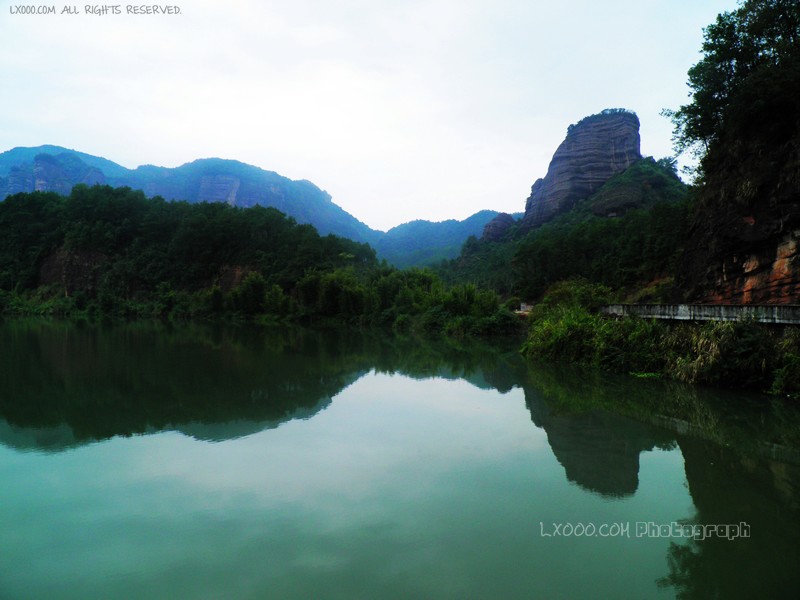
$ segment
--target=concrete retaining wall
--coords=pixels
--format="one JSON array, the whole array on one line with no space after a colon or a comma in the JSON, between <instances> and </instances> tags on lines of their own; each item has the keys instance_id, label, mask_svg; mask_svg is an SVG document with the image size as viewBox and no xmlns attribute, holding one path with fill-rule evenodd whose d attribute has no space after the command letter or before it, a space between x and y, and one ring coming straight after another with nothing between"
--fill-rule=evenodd
<instances>
[{"instance_id":1,"label":"concrete retaining wall","mask_svg":"<svg viewBox=\"0 0 800 600\"><path fill-rule=\"evenodd\" d=\"M761 323L800 325L800 305L666 305L650 304L632 305L618 304L601 307L600 312L612 316L636 316L644 318L651 318L673 320L703 321L707 320L724 321L734 321L747 317L751 317Z\"/></svg>"}]
</instances>

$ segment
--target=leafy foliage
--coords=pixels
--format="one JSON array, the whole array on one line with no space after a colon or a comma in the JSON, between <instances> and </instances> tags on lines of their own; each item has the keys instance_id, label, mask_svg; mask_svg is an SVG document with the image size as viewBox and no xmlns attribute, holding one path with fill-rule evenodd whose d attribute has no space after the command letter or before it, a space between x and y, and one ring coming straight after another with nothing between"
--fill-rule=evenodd
<instances>
[{"instance_id":1,"label":"leafy foliage","mask_svg":"<svg viewBox=\"0 0 800 600\"><path fill-rule=\"evenodd\" d=\"M557 220L534 231L518 246L513 263L518 293L524 297L533 298L540 296L548 286L559 280L578 277L616 289L646 281L672 271L687 230L688 207L686 203L656 205L649 210L640 209L628 212L620 219L592 217L573 224L566 220Z\"/></svg>"},{"instance_id":2,"label":"leafy foliage","mask_svg":"<svg viewBox=\"0 0 800 600\"><path fill-rule=\"evenodd\" d=\"M568 133L571 133L576 127L601 120L607 115L620 114L626 114L635 117L638 122L638 117L635 112L624 108L606 108L599 113L585 117L575 124L570 125L568 128Z\"/></svg>"},{"instance_id":3,"label":"leafy foliage","mask_svg":"<svg viewBox=\"0 0 800 600\"><path fill-rule=\"evenodd\" d=\"M322 320L419 328L431 332L465 335L518 330L521 321L504 307L496 293L467 285L447 286L429 270L399 271L378 262L370 246L330 235L321 237L311 225L299 225L273 208L238 209L222 203L191 204L144 198L143 192L122 188L75 186L69 198L50 193L18 194L0 203L0 311L11 313L85 314L102 313L124 316L185 317L213 317L228 314L244 318Z\"/></svg>"},{"instance_id":4,"label":"leafy foliage","mask_svg":"<svg viewBox=\"0 0 800 600\"><path fill-rule=\"evenodd\" d=\"M674 111L664 111L672 119L675 126L674 139L679 150L697 146L704 157L719 143L723 141L727 129L754 126L753 113L762 114L774 123L775 133L780 135L782 115L796 113L798 62L800 58L800 5L794 0L743 0L737 10L720 14L715 21L704 30L703 57L688 73L691 102Z\"/></svg>"},{"instance_id":5,"label":"leafy foliage","mask_svg":"<svg viewBox=\"0 0 800 600\"><path fill-rule=\"evenodd\" d=\"M779 330L761 325L753 321L689 323L673 324L660 321L635 318L611 319L597 314L595 307L608 302L611 290L582 280L571 280L554 285L531 313L529 331L523 350L529 358L556 360L595 366L611 371L661 376L685 382L758 389L778 394L800 395L800 336L794 329Z\"/></svg>"}]
</instances>

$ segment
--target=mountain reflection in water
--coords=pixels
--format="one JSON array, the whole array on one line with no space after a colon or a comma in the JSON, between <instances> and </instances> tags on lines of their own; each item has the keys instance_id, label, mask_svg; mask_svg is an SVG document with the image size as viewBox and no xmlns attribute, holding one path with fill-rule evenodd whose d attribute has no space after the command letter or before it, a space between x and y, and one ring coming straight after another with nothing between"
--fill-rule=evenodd
<instances>
[{"instance_id":1,"label":"mountain reflection in water","mask_svg":"<svg viewBox=\"0 0 800 600\"><path fill-rule=\"evenodd\" d=\"M110 438L174 431L201 441L220 442L242 438L300 419L313 419L336 403L342 391L369 373L400 375L416 379L465 380L482 389L503 393L521 389L533 426L544 431L550 449L568 481L589 493L613 502L635 497L640 485L640 456L654 450L679 451L684 459L686 483L696 514L687 516L694 524L749 522L752 538L734 541L715 539L670 544L659 586L685 598L782 597L800 588L800 501L797 494L800 481L800 418L794 410L768 399L546 365L524 363L513 344L438 341L338 330L320 331L142 324L103 326L19 321L0 323L0 444L19 452L58 453Z\"/></svg>"}]
</instances>

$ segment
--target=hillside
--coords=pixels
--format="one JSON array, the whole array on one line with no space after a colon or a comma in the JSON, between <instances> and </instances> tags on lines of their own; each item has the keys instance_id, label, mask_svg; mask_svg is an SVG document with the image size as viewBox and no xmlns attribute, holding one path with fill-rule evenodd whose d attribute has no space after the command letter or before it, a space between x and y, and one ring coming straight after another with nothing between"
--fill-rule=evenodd
<instances>
[{"instance_id":1,"label":"hillside","mask_svg":"<svg viewBox=\"0 0 800 600\"><path fill-rule=\"evenodd\" d=\"M0 174L6 173L0 181L0 198L20 192L47 191L69 194L73 185L81 183L90 185L101 184L142 190L149 197L159 196L167 200L184 200L190 202L225 202L231 206L248 207L257 205L274 207L301 223L311 224L323 235L332 233L361 242L374 241L379 234L332 202L330 195L308 181L294 181L278 174L236 161L217 159L200 159L173 169L149 165L130 170L105 159L53 146L44 146L37 148L19 148L0 154Z\"/></svg>"},{"instance_id":2,"label":"hillside","mask_svg":"<svg viewBox=\"0 0 800 600\"><path fill-rule=\"evenodd\" d=\"M275 208L301 223L312 224L323 236L330 233L356 241L369 243L378 250L379 257L398 267L418 266L457 256L464 241L471 235L479 235L485 224L498 213L484 210L462 221L452 220L434 222L418 220L395 227L385 233L372 229L334 203L330 195L307 180L291 180L276 173L237 161L214 158L196 160L176 168L168 168L149 165L128 169L109 160L57 146L48 145L32 148L16 148L0 154L0 199L18 193L38 191L53 191L67 196L75 184L106 185L142 190L147 197L161 197L167 200L184 200L190 202L222 202L239 207L265 206Z\"/></svg>"},{"instance_id":3,"label":"hillside","mask_svg":"<svg viewBox=\"0 0 800 600\"><path fill-rule=\"evenodd\" d=\"M537 298L552 284L563 279L579 277L614 288L645 288L653 280L666 279L669 283L676 262L685 242L688 225L688 187L677 177L672 160L646 157L636 161L623 171L611 177L593 193L575 201L572 208L529 230L525 221L514 223L507 220L501 236L492 236L489 229L481 239L469 238L459 257L441 268L442 277L452 282L468 282L490 287L502 293L529 299ZM667 288L642 293L667 294Z\"/></svg>"},{"instance_id":4,"label":"hillside","mask_svg":"<svg viewBox=\"0 0 800 600\"><path fill-rule=\"evenodd\" d=\"M331 235L320 236L311 225L299 224L272 207L238 208L221 202L187 203L145 197L143 191L122 187L76 185L68 197L51 192L19 193L0 202L0 315L58 315L92 319L100 315L128 318L265 320L391 326L404 331L442 332L457 336L506 332L519 328L519 320L502 306L496 293L469 286L446 286L428 270L398 270L378 261L371 246Z\"/></svg>"},{"instance_id":5,"label":"hillside","mask_svg":"<svg viewBox=\"0 0 800 600\"><path fill-rule=\"evenodd\" d=\"M458 256L464 242L468 237L480 235L487 223L498 215L497 211L483 210L462 221L450 220L435 222L417 220L394 227L388 231L374 243L378 255L399 268L430 264Z\"/></svg>"}]
</instances>

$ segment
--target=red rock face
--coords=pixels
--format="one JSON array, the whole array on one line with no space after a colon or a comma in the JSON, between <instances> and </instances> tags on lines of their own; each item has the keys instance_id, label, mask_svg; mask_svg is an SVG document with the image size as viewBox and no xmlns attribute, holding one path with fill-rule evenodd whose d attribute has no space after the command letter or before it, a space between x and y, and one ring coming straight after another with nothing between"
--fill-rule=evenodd
<instances>
[{"instance_id":1,"label":"red rock face","mask_svg":"<svg viewBox=\"0 0 800 600\"><path fill-rule=\"evenodd\" d=\"M701 303L746 304L795 304L800 296L800 259L798 255L798 241L800 241L800 229L782 235L777 241L776 245L757 251L728 256L717 272L713 286L697 299Z\"/></svg>"},{"instance_id":2,"label":"red rock face","mask_svg":"<svg viewBox=\"0 0 800 600\"><path fill-rule=\"evenodd\" d=\"M706 303L755 304L800 304L800 197L797 185L800 163L789 160L790 168L773 168L772 161L765 165L757 158L737 163L742 174L738 177L732 168L717 176L700 191L696 212L676 277L676 282L682 301ZM750 182L756 179L748 170L762 177L763 183L751 186L756 190L746 198L741 191ZM784 152L780 159L786 160Z\"/></svg>"},{"instance_id":3,"label":"red rock face","mask_svg":"<svg viewBox=\"0 0 800 600\"><path fill-rule=\"evenodd\" d=\"M635 114L626 112L593 115L571 127L566 138L555 152L545 177L536 181L533 186L531 195L527 200L523 225L529 228L541 225L559 214L569 211L579 202L594 193L611 177L622 172L641 157L640 149L639 120Z\"/></svg>"},{"instance_id":4,"label":"red rock face","mask_svg":"<svg viewBox=\"0 0 800 600\"><path fill-rule=\"evenodd\" d=\"M255 271L248 266L234 265L233 266L227 265L221 268L218 283L220 288L223 292L228 293L241 284L245 277Z\"/></svg>"}]
</instances>

